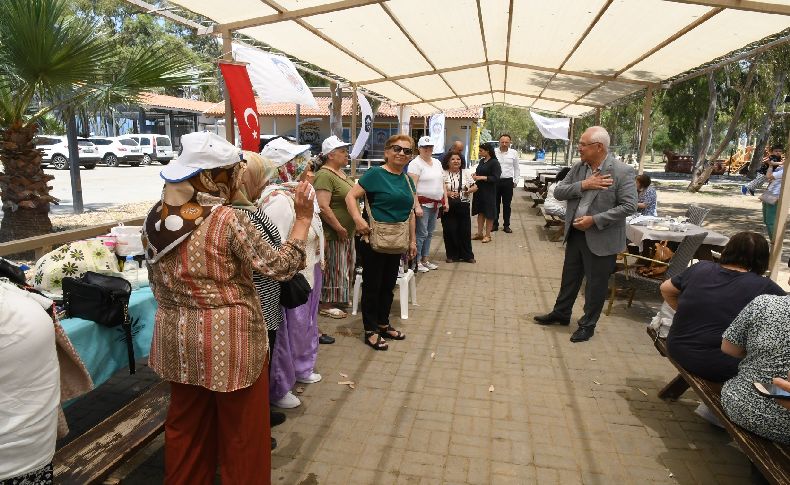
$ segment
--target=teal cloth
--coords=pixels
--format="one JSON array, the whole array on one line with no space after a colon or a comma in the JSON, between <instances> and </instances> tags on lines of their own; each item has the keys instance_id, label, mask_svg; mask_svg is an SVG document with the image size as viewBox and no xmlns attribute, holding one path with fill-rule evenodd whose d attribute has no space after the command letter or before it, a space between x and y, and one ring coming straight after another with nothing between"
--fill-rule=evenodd
<instances>
[{"instance_id":1,"label":"teal cloth","mask_svg":"<svg viewBox=\"0 0 790 485\"><path fill-rule=\"evenodd\" d=\"M61 324L70 340L89 372L96 387L108 380L118 370L128 366L128 358L124 331L120 326L111 328L105 327L88 320L76 318L61 319ZM129 316L132 323L132 334L136 359L147 357L151 347L157 303L149 286L132 291L129 307Z\"/></svg>"},{"instance_id":2,"label":"teal cloth","mask_svg":"<svg viewBox=\"0 0 790 485\"><path fill-rule=\"evenodd\" d=\"M366 195L371 206L374 219L379 222L385 222L389 223L406 221L410 216L414 201L414 182L410 177L404 174L393 174L380 166L369 169L359 180L360 186L366 191Z\"/></svg>"}]
</instances>

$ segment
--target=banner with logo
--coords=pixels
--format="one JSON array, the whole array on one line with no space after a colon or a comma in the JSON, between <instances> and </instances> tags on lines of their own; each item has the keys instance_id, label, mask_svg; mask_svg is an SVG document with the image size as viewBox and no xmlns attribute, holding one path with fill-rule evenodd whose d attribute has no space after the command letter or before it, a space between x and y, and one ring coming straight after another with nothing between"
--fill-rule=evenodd
<instances>
[{"instance_id":1,"label":"banner with logo","mask_svg":"<svg viewBox=\"0 0 790 485\"><path fill-rule=\"evenodd\" d=\"M445 135L445 113L438 113L431 116L429 122L429 133L433 143L433 153L444 153Z\"/></svg>"},{"instance_id":2,"label":"banner with logo","mask_svg":"<svg viewBox=\"0 0 790 485\"><path fill-rule=\"evenodd\" d=\"M362 152L369 138L373 122L373 115L371 107L365 96L359 91L357 91L358 102L361 110L362 125L350 155L350 159L357 159Z\"/></svg>"},{"instance_id":3,"label":"banner with logo","mask_svg":"<svg viewBox=\"0 0 790 485\"><path fill-rule=\"evenodd\" d=\"M567 140L569 139L569 134L570 118L550 118L542 116L530 111L530 114L537 127L544 138Z\"/></svg>"},{"instance_id":4,"label":"banner with logo","mask_svg":"<svg viewBox=\"0 0 790 485\"><path fill-rule=\"evenodd\" d=\"M262 104L287 103L293 103L308 106L317 107L317 103L313 95L291 61L286 57L270 54L259 49L232 43L232 50L236 61L248 63L248 69L251 82Z\"/></svg>"},{"instance_id":5,"label":"banner with logo","mask_svg":"<svg viewBox=\"0 0 790 485\"><path fill-rule=\"evenodd\" d=\"M239 129L242 149L258 152L260 138L259 121L256 102L246 65L219 62L219 66L226 84L235 116Z\"/></svg>"}]
</instances>

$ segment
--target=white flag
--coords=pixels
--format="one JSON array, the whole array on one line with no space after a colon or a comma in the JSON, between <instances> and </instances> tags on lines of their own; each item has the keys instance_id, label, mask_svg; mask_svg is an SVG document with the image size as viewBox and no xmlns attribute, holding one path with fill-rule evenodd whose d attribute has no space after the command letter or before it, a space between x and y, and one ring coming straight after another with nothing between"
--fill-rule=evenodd
<instances>
[{"instance_id":1,"label":"white flag","mask_svg":"<svg viewBox=\"0 0 790 485\"><path fill-rule=\"evenodd\" d=\"M373 121L373 115L371 107L365 96L360 92L358 90L357 95L362 117L362 125L349 158L356 159L362 153L371 132Z\"/></svg>"},{"instance_id":2,"label":"white flag","mask_svg":"<svg viewBox=\"0 0 790 485\"><path fill-rule=\"evenodd\" d=\"M429 122L430 134L433 144L433 153L440 153L444 151L445 135L445 113L438 113L431 116Z\"/></svg>"},{"instance_id":3,"label":"white flag","mask_svg":"<svg viewBox=\"0 0 790 485\"><path fill-rule=\"evenodd\" d=\"M569 133L570 118L550 118L542 116L530 111L531 116L536 125L543 137L550 139L556 139L569 140L568 131Z\"/></svg>"},{"instance_id":4,"label":"white flag","mask_svg":"<svg viewBox=\"0 0 790 485\"><path fill-rule=\"evenodd\" d=\"M251 82L262 104L285 103L293 103L305 106L317 106L315 98L291 61L285 57L267 53L261 50L233 43L232 48L236 60L240 62L246 62Z\"/></svg>"}]
</instances>

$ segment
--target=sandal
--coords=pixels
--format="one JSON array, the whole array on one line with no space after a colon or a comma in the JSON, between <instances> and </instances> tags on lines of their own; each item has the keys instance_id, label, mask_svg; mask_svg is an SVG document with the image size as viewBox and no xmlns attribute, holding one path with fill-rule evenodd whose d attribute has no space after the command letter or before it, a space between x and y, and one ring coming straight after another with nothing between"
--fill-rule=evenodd
<instances>
[{"instance_id":1,"label":"sandal","mask_svg":"<svg viewBox=\"0 0 790 485\"><path fill-rule=\"evenodd\" d=\"M365 332L364 340L365 344L376 350L380 351L384 351L388 350L388 346L385 340L379 335L375 342L371 342L368 338L375 335L375 332Z\"/></svg>"},{"instance_id":2,"label":"sandal","mask_svg":"<svg viewBox=\"0 0 790 485\"><path fill-rule=\"evenodd\" d=\"M394 340L403 340L406 338L405 334L394 328L390 325L384 326L379 326L379 335L382 337Z\"/></svg>"},{"instance_id":3,"label":"sandal","mask_svg":"<svg viewBox=\"0 0 790 485\"><path fill-rule=\"evenodd\" d=\"M492 238L490 236L486 236L482 238L481 242L484 243L488 243L492 241Z\"/></svg>"},{"instance_id":4,"label":"sandal","mask_svg":"<svg viewBox=\"0 0 790 485\"><path fill-rule=\"evenodd\" d=\"M335 319L341 319L345 318L349 315L342 310L338 308L330 308L328 309L321 309L319 312L320 315L328 317Z\"/></svg>"},{"instance_id":5,"label":"sandal","mask_svg":"<svg viewBox=\"0 0 790 485\"><path fill-rule=\"evenodd\" d=\"M477 234L476 234L470 239L473 240L479 240L483 239L483 235L479 233Z\"/></svg>"}]
</instances>

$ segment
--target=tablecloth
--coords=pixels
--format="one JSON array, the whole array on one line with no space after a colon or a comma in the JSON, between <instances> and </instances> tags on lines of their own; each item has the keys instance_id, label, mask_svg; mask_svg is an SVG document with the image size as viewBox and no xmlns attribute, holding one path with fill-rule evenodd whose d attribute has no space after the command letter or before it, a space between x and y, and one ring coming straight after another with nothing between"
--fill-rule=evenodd
<instances>
[{"instance_id":1,"label":"tablecloth","mask_svg":"<svg viewBox=\"0 0 790 485\"><path fill-rule=\"evenodd\" d=\"M111 328L105 327L88 320L77 318L69 318L60 321L62 326L92 377L95 387L107 381L117 370L129 366L124 331L120 326ZM157 304L149 287L143 287L132 292L129 307L129 316L131 321L135 358L139 359L149 356L154 326L154 320Z\"/></svg>"},{"instance_id":2,"label":"tablecloth","mask_svg":"<svg viewBox=\"0 0 790 485\"><path fill-rule=\"evenodd\" d=\"M626 224L626 236L629 241L639 246L640 252L644 250L644 241L661 241L665 240L678 242L682 241L685 236L697 234L704 232L708 232L703 244L722 247L726 245L730 238L715 231L692 224L687 223L687 232L677 232L661 230L655 230L643 225Z\"/></svg>"}]
</instances>

